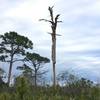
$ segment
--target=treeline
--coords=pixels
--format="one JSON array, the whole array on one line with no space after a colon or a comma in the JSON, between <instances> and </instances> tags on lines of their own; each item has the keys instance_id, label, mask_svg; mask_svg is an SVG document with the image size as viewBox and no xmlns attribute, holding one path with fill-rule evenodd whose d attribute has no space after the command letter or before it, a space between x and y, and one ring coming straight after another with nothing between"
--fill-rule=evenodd
<instances>
[{"instance_id":1,"label":"treeline","mask_svg":"<svg viewBox=\"0 0 100 100\"><path fill-rule=\"evenodd\" d=\"M0 100L99 100L100 98L100 84L93 84L93 82L89 80L82 78L72 81L74 80L70 79L70 75L72 76L70 73L68 80L66 77L65 80L63 80L62 79L62 77L58 77L63 81L65 81L65 82L64 86L60 86L59 83L54 90L54 87L49 84L45 84L41 86L41 85L36 86L31 84L28 79L24 76L15 77L17 78L15 80L13 86L8 87L8 85L4 83L5 82L0 83ZM60 83L60 80L59 81Z\"/></svg>"},{"instance_id":2,"label":"treeline","mask_svg":"<svg viewBox=\"0 0 100 100\"><path fill-rule=\"evenodd\" d=\"M46 79L46 73L48 73L48 70L43 65L50 62L49 58L45 57L42 56L37 53L34 52L33 48L33 44L31 40L30 40L26 37L20 35L16 32L8 32L1 35L0 36L0 61L3 63L8 63L9 70L7 74L5 74L5 72L1 65L0 70L0 100L100 100L100 84L98 83L94 83L91 81L87 79L79 77L72 73L66 71L62 72L59 73L56 78L57 82L56 88L51 85L51 81L49 84L47 81L49 79ZM20 75L15 77L13 83L11 83L12 70L13 66L18 68L16 69L21 71L21 73ZM6 76L7 80L8 78L7 83L3 80ZM15 66L14 65L15 61L17 65ZM20 65L17 63L21 62L21 64Z\"/></svg>"}]
</instances>

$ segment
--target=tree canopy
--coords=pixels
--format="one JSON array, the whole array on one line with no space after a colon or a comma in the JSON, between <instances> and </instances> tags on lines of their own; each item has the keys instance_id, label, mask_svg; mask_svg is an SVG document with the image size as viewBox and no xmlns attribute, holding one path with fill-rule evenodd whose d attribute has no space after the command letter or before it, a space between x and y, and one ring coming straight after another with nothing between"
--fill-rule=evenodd
<instances>
[{"instance_id":1,"label":"tree canopy","mask_svg":"<svg viewBox=\"0 0 100 100\"><path fill-rule=\"evenodd\" d=\"M51 62L50 61L48 58L40 56L39 54L35 53L29 53L29 51L26 55L25 62L26 63L22 66L17 67L17 69L23 70L23 75L27 77L28 77L29 80L33 82L32 83L34 82L35 87L37 84L37 82L38 78L43 77L41 76L47 72L47 71L42 68L44 67L43 64Z\"/></svg>"},{"instance_id":2,"label":"tree canopy","mask_svg":"<svg viewBox=\"0 0 100 100\"><path fill-rule=\"evenodd\" d=\"M8 32L4 33L4 35L0 35L0 52L1 56L0 54L0 60L4 62L9 62L10 65L9 66L8 80L8 84L10 84L10 81L12 69L13 63L17 61L21 61L24 60L20 58L22 57L16 57L19 56L24 56L26 53L28 49L32 49L33 48L33 44L31 40L30 40L26 37L20 35L16 32Z\"/></svg>"}]
</instances>

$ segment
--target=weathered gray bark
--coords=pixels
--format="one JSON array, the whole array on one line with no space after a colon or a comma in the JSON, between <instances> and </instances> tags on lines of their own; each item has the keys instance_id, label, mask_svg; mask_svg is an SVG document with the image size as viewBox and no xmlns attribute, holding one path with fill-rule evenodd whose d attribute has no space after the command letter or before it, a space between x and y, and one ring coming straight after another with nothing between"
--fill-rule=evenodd
<instances>
[{"instance_id":1,"label":"weathered gray bark","mask_svg":"<svg viewBox=\"0 0 100 100\"><path fill-rule=\"evenodd\" d=\"M48 9L50 13L50 16L51 20L44 19L40 19L40 21L43 20L47 22L50 22L51 24L52 33L50 33L52 38L52 46L51 50L52 48L51 52L52 50L51 55L52 62L53 72L53 85L55 88L56 84L56 69L55 71L56 65L56 36L57 34L56 33L57 23L62 21L58 21L58 17L61 16L59 14L55 16L57 17L54 18L53 11L53 7L49 7ZM59 35L58 34L58 36L59 36Z\"/></svg>"},{"instance_id":2,"label":"weathered gray bark","mask_svg":"<svg viewBox=\"0 0 100 100\"><path fill-rule=\"evenodd\" d=\"M52 59L53 73L53 86L56 87L56 68L55 70L56 66L56 31L58 20L57 22L59 15L60 14L56 15L55 19L54 20L53 11L53 7L49 7L49 9L51 20L51 24L52 34L51 32L52 40L52 51L51 55Z\"/></svg>"}]
</instances>

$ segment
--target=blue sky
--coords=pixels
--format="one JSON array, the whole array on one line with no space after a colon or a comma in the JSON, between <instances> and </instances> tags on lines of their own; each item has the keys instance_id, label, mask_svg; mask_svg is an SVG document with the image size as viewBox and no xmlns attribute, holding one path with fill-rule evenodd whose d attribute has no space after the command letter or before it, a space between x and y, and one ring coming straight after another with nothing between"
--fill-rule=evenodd
<instances>
[{"instance_id":1,"label":"blue sky","mask_svg":"<svg viewBox=\"0 0 100 100\"><path fill-rule=\"evenodd\" d=\"M51 36L46 32L51 32L49 23L41 22L37 21L41 18L44 18L49 19L48 5L49 6L55 5L54 6L54 10L55 14L61 13L60 19L64 22L58 25L57 33L62 35L61 37L57 37L57 68L56 66L57 71L68 70L73 70L78 74L82 76L86 77L95 81L100 81L100 45L99 47L100 41L100 0L49 0L0 0L0 34L11 31L15 31L22 35L26 36L33 41L34 45L34 50L44 56L46 56L50 58L50 53L51 49L50 44L51 46ZM50 64L47 66L51 66Z\"/></svg>"}]
</instances>

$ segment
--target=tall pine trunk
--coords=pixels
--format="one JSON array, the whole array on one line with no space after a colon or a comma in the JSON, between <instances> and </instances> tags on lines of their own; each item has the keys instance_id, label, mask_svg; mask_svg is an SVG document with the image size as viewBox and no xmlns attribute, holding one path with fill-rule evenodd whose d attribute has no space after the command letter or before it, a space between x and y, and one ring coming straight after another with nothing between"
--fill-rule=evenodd
<instances>
[{"instance_id":1,"label":"tall pine trunk","mask_svg":"<svg viewBox=\"0 0 100 100\"><path fill-rule=\"evenodd\" d=\"M11 59L9 68L8 79L8 83L7 81L8 85L10 85L11 75L13 62L13 56L11 56Z\"/></svg>"},{"instance_id":2,"label":"tall pine trunk","mask_svg":"<svg viewBox=\"0 0 100 100\"><path fill-rule=\"evenodd\" d=\"M12 52L14 52L13 47L13 42L11 45L11 51L10 55L11 57L9 69L8 78L8 83L7 81L8 85L10 85L11 75L12 70L13 60L14 53Z\"/></svg>"}]
</instances>

